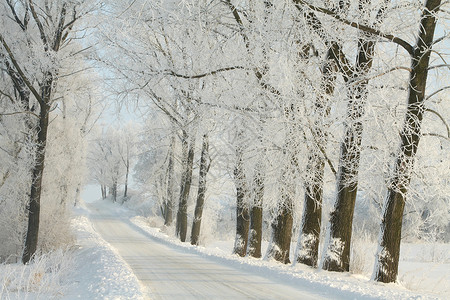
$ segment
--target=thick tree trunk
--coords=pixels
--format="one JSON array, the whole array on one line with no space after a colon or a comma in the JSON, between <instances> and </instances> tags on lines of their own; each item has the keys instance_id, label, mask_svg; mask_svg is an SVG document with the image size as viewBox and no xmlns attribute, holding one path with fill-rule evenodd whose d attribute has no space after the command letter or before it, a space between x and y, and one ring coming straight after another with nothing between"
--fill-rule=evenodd
<instances>
[{"instance_id":1,"label":"thick tree trunk","mask_svg":"<svg viewBox=\"0 0 450 300\"><path fill-rule=\"evenodd\" d=\"M173 134L171 138L169 149L169 158L167 170L167 191L166 195L167 197L165 203L164 225L169 226L172 224L173 220L174 198L173 199L174 191L174 165L175 143L175 134Z\"/></svg>"},{"instance_id":2,"label":"thick tree trunk","mask_svg":"<svg viewBox=\"0 0 450 300\"><path fill-rule=\"evenodd\" d=\"M301 231L299 239L299 249L297 258L297 262L305 264L312 267L317 267L319 243L320 237L322 213L323 187L323 176L325 163L323 159L316 158L316 160L310 160L310 164L313 164L308 169L313 175L315 182L309 183L306 187L304 209L301 228Z\"/></svg>"},{"instance_id":3,"label":"thick tree trunk","mask_svg":"<svg viewBox=\"0 0 450 300\"><path fill-rule=\"evenodd\" d=\"M238 149L237 151L237 159L235 168L234 173L236 189L236 231L235 242L234 246L233 253L238 255L242 257L246 256L247 245L248 241L249 224L250 218L248 205L246 202L246 198L248 194L245 173L244 173L242 157L243 155L242 150Z\"/></svg>"},{"instance_id":4,"label":"thick tree trunk","mask_svg":"<svg viewBox=\"0 0 450 300\"><path fill-rule=\"evenodd\" d=\"M261 248L262 244L262 236L263 214L263 209L261 204L254 204L250 211L250 229L249 234L248 251L248 255L255 258L261 258L262 254Z\"/></svg>"},{"instance_id":5,"label":"thick tree trunk","mask_svg":"<svg viewBox=\"0 0 450 300\"><path fill-rule=\"evenodd\" d=\"M248 248L248 255L255 258L260 258L262 254L261 253L262 231L263 213L263 209L264 183L263 163L264 162L260 161L255 168L254 185L255 186L253 190L254 194L254 199L250 213L250 226Z\"/></svg>"},{"instance_id":6,"label":"thick tree trunk","mask_svg":"<svg viewBox=\"0 0 450 300\"><path fill-rule=\"evenodd\" d=\"M36 144L35 163L31 171L31 180L30 201L28 205L29 215L27 232L22 260L24 264L28 263L35 253L37 248L38 241L40 210L40 202L42 187L42 177L44 172L45 162L45 154L49 121L52 88L56 81L51 71L44 72L42 79L39 83L40 89L40 96L32 86L35 80L29 80L22 71L11 50L0 33L0 40L8 54L10 60L14 68L13 70L7 61L7 68L10 74L15 86L18 90L23 101L26 97L27 99L30 91L34 96L39 105L39 123L37 127L31 127L31 122L27 122L30 129L36 128L37 135ZM67 37L66 33L71 30L72 26L67 25L65 20L66 14L66 5L62 5L59 15L59 21L54 33L48 33L44 30L37 14L31 1L27 6L30 10L32 16L39 30L44 52L48 54L50 49L55 53L57 53L62 42ZM30 103L23 103L27 111L34 112L34 105L30 108ZM17 14L14 7L10 6L13 13L17 19ZM27 11L24 23L28 23L28 11ZM23 25L22 29L27 32L27 26ZM49 15L43 19L45 20L52 19ZM75 15L73 21L75 23ZM27 89L23 89L26 85Z\"/></svg>"},{"instance_id":7,"label":"thick tree trunk","mask_svg":"<svg viewBox=\"0 0 450 300\"><path fill-rule=\"evenodd\" d=\"M187 204L189 196L191 186L192 178L192 174L194 154L195 142L195 138L192 139L188 147L188 138L187 133L184 133L182 142L184 149L188 149L187 153L187 157L183 158L184 169L182 177L180 192L179 205L177 214L176 227L176 234L182 242L186 242L187 228Z\"/></svg>"},{"instance_id":8,"label":"thick tree trunk","mask_svg":"<svg viewBox=\"0 0 450 300\"><path fill-rule=\"evenodd\" d=\"M182 169L180 185L180 191L178 205L178 209L177 213L175 231L176 229L176 234L179 238L180 229L182 220L181 219L181 215L180 209L182 209L181 207L182 195L184 192L187 174L188 157L189 147L189 138L187 132L183 130L183 133L181 141L182 152L181 161Z\"/></svg>"},{"instance_id":9,"label":"thick tree trunk","mask_svg":"<svg viewBox=\"0 0 450 300\"><path fill-rule=\"evenodd\" d=\"M344 141L341 145L341 150L337 183L337 195L334 210L331 214L330 219L330 235L328 243L328 248L324 258L323 269L331 271L336 271L340 272L349 271L350 255L350 248L353 217L358 185L358 173L360 158L363 125L360 119L362 116L366 97L358 92L353 101L350 101L348 111L349 112Z\"/></svg>"},{"instance_id":10,"label":"thick tree trunk","mask_svg":"<svg viewBox=\"0 0 450 300\"><path fill-rule=\"evenodd\" d=\"M283 205L278 211L276 219L272 225L273 233L273 244L267 256L285 264L290 263L290 249L292 233L293 219L292 208L293 210L292 200L291 195L284 195L282 201Z\"/></svg>"},{"instance_id":11,"label":"thick tree trunk","mask_svg":"<svg viewBox=\"0 0 450 300\"><path fill-rule=\"evenodd\" d=\"M191 245L198 245L203 211L203 207L205 198L206 188L206 177L209 170L210 165L209 152L208 153L209 147L208 137L206 133L203 137L203 140L201 154L199 174L199 180L198 191L193 223L191 233Z\"/></svg>"},{"instance_id":12,"label":"thick tree trunk","mask_svg":"<svg viewBox=\"0 0 450 300\"><path fill-rule=\"evenodd\" d=\"M424 103L429 63L434 33L437 21L435 17L442 0L427 0L422 15L417 44L412 55L412 64L410 78L408 103L405 120L401 134L401 142L393 176L389 186L387 196L385 200L379 245L379 249L377 255L374 276L375 280L386 283L395 282L397 278L400 249L402 223L405 200L409 185L414 165L414 158L418 148L421 134L421 126L425 107Z\"/></svg>"},{"instance_id":13,"label":"thick tree trunk","mask_svg":"<svg viewBox=\"0 0 450 300\"><path fill-rule=\"evenodd\" d=\"M349 103L347 109L347 119L344 140L341 145L341 149L337 185L337 195L334 210L331 214L330 219L330 235L328 238L327 248L324 256L323 269L331 271L336 271L340 272L349 271L350 257L350 249L353 217L358 185L358 175L360 159L363 128L362 118L365 112L365 108L368 80L364 80L354 87L349 87ZM362 33L363 37L358 41L358 53L356 63L356 71L352 74L352 78L365 78L372 66L375 43L371 41L367 42L367 37Z\"/></svg>"},{"instance_id":14,"label":"thick tree trunk","mask_svg":"<svg viewBox=\"0 0 450 300\"><path fill-rule=\"evenodd\" d=\"M272 224L272 243L269 248L267 256L285 264L290 263L290 247L292 235L293 219L293 212L295 192L295 181L297 177L296 170L298 165L296 140L295 119L294 114L295 110L293 104L290 107L286 109L286 114L290 123L290 127L286 138L284 156L286 160L280 182L280 193L281 197L280 202L278 205L277 217Z\"/></svg>"},{"instance_id":15,"label":"thick tree trunk","mask_svg":"<svg viewBox=\"0 0 450 300\"><path fill-rule=\"evenodd\" d=\"M326 96L320 96L316 98L315 109L316 120L314 122L312 130L315 142L308 159L307 172L308 179L306 180L305 191L304 209L299 239L299 249L297 258L297 262L305 264L312 267L317 267L322 215L323 187L324 182L325 160L323 152L325 152L327 143L327 132L328 128L323 121L328 116L330 109L328 102L330 97L334 94L337 66L333 60L333 48L328 50L326 60L322 70L323 84Z\"/></svg>"},{"instance_id":16,"label":"thick tree trunk","mask_svg":"<svg viewBox=\"0 0 450 300\"><path fill-rule=\"evenodd\" d=\"M39 131L37 137L36 159L35 164L32 170L32 182L30 194L30 201L28 207L28 225L24 250L22 258L22 262L26 264L31 260L37 249L40 217L40 204L42 184L42 178L44 170L45 156L49 118L49 113L50 107L46 104L42 103L41 106L39 116ZM44 90L43 94L49 96L44 99L50 99L50 91L51 82L48 88L49 91Z\"/></svg>"}]
</instances>

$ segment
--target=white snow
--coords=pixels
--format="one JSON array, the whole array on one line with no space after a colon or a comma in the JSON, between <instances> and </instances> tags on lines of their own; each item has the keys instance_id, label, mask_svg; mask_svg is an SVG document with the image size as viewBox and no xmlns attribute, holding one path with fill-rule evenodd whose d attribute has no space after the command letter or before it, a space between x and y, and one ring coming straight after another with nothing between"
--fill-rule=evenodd
<instances>
[{"instance_id":1,"label":"white snow","mask_svg":"<svg viewBox=\"0 0 450 300\"><path fill-rule=\"evenodd\" d=\"M73 273L69 276L73 281L68 290L62 298L65 299L144 299L141 286L136 277L128 266L111 245L104 241L98 233L93 229L92 224L86 209L79 208L75 210L78 214L73 221L73 226L78 238L79 248L75 253L74 258Z\"/></svg>"},{"instance_id":2,"label":"white snow","mask_svg":"<svg viewBox=\"0 0 450 300\"><path fill-rule=\"evenodd\" d=\"M118 204L114 204L106 200L95 200L74 209L73 228L77 236L77 246L73 249L52 254L53 261L66 262L59 265L58 272L52 272L55 268L41 266L41 272L26 270L33 268L33 264L25 267L20 264L0 266L0 299L182 299L195 298L195 289L203 290L204 295L227 295L231 298L251 298L253 288L257 296L264 287L270 286L269 291L264 291L265 299L278 299L286 291L281 298L292 299L295 293L305 293L299 298L358 299L449 299L450 257L448 244L430 245L403 245L400 265L399 284L388 284L376 283L370 280L370 274L363 275L335 273L310 268L300 264L286 265L264 259L242 258L231 254L234 241L212 241L206 246L192 246L188 243L182 243L176 238L166 233L174 229L165 227L153 217L149 218L140 217ZM154 257L151 266L141 266L141 271L136 271L136 263L130 262L130 256L122 253L131 249L134 257L144 264L145 259L134 253L157 253L162 257ZM110 227L118 225L130 228L139 241L157 247L150 250L145 250L120 235L122 229ZM162 268L158 272L159 265L177 269L171 273ZM22 282L11 280L13 273L18 278L23 278ZM230 285L229 289L222 288L217 282ZM201 280L196 279L197 273L201 273ZM173 261L174 257L180 257L177 261ZM242 283L249 279L252 283ZM422 254L423 260L417 260ZM224 274L234 274L231 277Z\"/></svg>"},{"instance_id":3,"label":"white snow","mask_svg":"<svg viewBox=\"0 0 450 300\"><path fill-rule=\"evenodd\" d=\"M134 217L131 221L149 234L157 238L163 243L167 243L190 252L209 257L214 257L214 260L223 264L235 266L247 271L259 274L265 277L277 277L294 286L303 288L310 291L311 289L320 291L331 299L448 299L450 295L449 284L450 273L449 269L450 263L449 259L439 265L434 274L428 273L429 277L427 281L433 283L430 289L426 288L416 280L417 286L413 287L401 282L406 274L418 279L423 277L424 265L414 273L404 267L400 275L400 284L389 284L377 283L370 280L370 274L364 275L355 275L348 273L337 273L313 269L301 264L285 265L272 261L249 258L243 259L231 254L232 245L233 241L222 241L211 243L208 247L192 246L186 243L182 243L177 239L164 233L158 228L150 227L144 217ZM410 262L402 261L401 265L413 266ZM414 291L406 289L411 287ZM448 244L445 249L450 249Z\"/></svg>"},{"instance_id":4,"label":"white snow","mask_svg":"<svg viewBox=\"0 0 450 300\"><path fill-rule=\"evenodd\" d=\"M102 239L92 226L90 213L81 201L81 207L74 208L74 216L72 222L72 227L77 237L77 245L64 251L59 251L38 257L37 261L25 267L20 263L9 265L0 265L0 300L15 299L19 300L32 299L112 299L116 300L125 299L144 299L143 288L129 267L111 246Z\"/></svg>"}]
</instances>

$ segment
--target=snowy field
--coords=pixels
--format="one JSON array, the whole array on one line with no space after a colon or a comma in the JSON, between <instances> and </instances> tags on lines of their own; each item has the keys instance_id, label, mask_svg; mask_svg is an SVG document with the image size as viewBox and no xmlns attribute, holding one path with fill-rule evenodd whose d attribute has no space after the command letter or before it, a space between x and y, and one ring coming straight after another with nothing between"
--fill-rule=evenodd
<instances>
[{"instance_id":1,"label":"snowy field","mask_svg":"<svg viewBox=\"0 0 450 300\"><path fill-rule=\"evenodd\" d=\"M165 228L157 217L145 218L122 206L108 201L88 199L74 210L72 225L77 237L77 244L66 251L58 251L41 257L31 265L25 267L20 264L2 265L0 272L0 299L148 299L146 290L140 283L129 267L119 255L116 249L106 242L93 227L91 219L96 217L92 211L93 207L99 211L106 211L119 219L125 220L135 227L135 230L172 249L210 259L216 263L268 278L276 279L296 288L312 291L333 299L450 299L450 244L402 244L399 284L383 284L370 281L370 267L363 266L360 274L343 274L314 270L302 265L284 265L262 259L239 258L230 254L234 241L210 241L206 247L196 247L180 242L166 233L170 228ZM369 266L373 259L373 245L365 245L367 258L363 259Z\"/></svg>"}]
</instances>

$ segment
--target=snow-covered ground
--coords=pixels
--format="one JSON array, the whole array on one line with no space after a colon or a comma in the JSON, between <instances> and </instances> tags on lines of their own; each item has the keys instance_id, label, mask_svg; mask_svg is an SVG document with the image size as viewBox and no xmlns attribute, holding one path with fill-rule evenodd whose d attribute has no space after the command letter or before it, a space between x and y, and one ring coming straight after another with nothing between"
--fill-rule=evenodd
<instances>
[{"instance_id":1,"label":"snow-covered ground","mask_svg":"<svg viewBox=\"0 0 450 300\"><path fill-rule=\"evenodd\" d=\"M39 258L28 266L24 266L20 263L9 265L0 265L0 300L15 299L19 300L32 299L81 299L85 300L92 299L145 299L142 291L142 287L136 277L128 266L118 254L115 249L105 242L92 226L91 216L83 201L75 208L72 222L72 226L77 238L77 244L69 249L48 254Z\"/></svg>"},{"instance_id":2,"label":"snow-covered ground","mask_svg":"<svg viewBox=\"0 0 450 300\"><path fill-rule=\"evenodd\" d=\"M144 299L141 285L129 267L111 245L104 241L98 233L93 228L89 212L83 207L75 208L76 214L73 221L73 226L76 232L78 239L78 250L74 252L73 260L74 258L73 270L70 276L73 283L69 285L62 299Z\"/></svg>"},{"instance_id":3,"label":"snow-covered ground","mask_svg":"<svg viewBox=\"0 0 450 300\"><path fill-rule=\"evenodd\" d=\"M137 216L123 206L105 201L97 201L92 204L98 209L129 220L136 226L136 230L152 237L160 243L178 251L193 254L211 259L216 263L235 268L251 273L261 275L266 278L277 278L296 288L300 287L307 291L316 290L322 295L327 295L331 298L354 299L450 299L450 244L406 244L402 245L402 259L400 265L399 284L383 284L370 281L370 274L347 274L333 273L312 269L299 264L294 266L280 264L275 262L258 259L243 259L230 254L233 244L233 240L209 242L207 247L196 247L183 243L165 232L174 229L164 227L158 217L148 218ZM368 249L373 249L372 245L367 245ZM365 253L370 256L373 254Z\"/></svg>"},{"instance_id":4,"label":"snow-covered ground","mask_svg":"<svg viewBox=\"0 0 450 300\"><path fill-rule=\"evenodd\" d=\"M122 206L102 200L95 200L91 198L74 209L73 227L77 237L77 245L66 251L59 251L42 257L34 264L25 267L20 264L0 266L0 299L148 299L148 295L155 296L137 278L130 267L120 255L119 251L102 237L93 225L101 212L127 223L137 234L142 235L176 253L183 253L199 259L206 259L221 268L233 269L246 274L252 274L271 281L281 282L291 288L305 291L305 297L314 296L333 299L450 299L450 245L446 244L429 245L425 244L402 244L402 260L400 266L400 284L381 284L370 281L369 275L332 273L313 269L300 265L285 265L262 259L239 258L231 254L233 240L208 242L207 247L196 247L181 242L165 233L168 229L163 227L160 220L156 218L143 218ZM181 280L173 283L183 286Z\"/></svg>"},{"instance_id":5,"label":"snow-covered ground","mask_svg":"<svg viewBox=\"0 0 450 300\"><path fill-rule=\"evenodd\" d=\"M230 254L233 246L233 241L219 241L211 244L206 247L195 247L186 243L182 243L177 239L169 236L159 228L150 226L147 219L140 217L133 217L132 222L162 242L184 249L189 252L210 257L223 264L236 266L250 272L261 274L268 277L276 276L296 286L303 286L307 289L314 288L331 295L331 299L341 298L346 299L450 299L450 269L449 256L450 245L440 245L440 250L445 251L446 259L442 262L416 262L405 260L401 261L400 284L384 284L371 281L369 275L345 274L315 270L300 264L294 265L285 265L272 261L257 259L243 259ZM410 252L410 258L414 257L413 252L419 255L428 248L423 245L404 245Z\"/></svg>"}]
</instances>

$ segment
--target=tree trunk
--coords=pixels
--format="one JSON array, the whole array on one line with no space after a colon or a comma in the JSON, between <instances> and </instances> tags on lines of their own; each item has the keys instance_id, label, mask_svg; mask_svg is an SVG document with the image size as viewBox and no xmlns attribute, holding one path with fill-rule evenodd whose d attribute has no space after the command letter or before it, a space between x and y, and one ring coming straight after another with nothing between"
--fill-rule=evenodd
<instances>
[{"instance_id":1,"label":"tree trunk","mask_svg":"<svg viewBox=\"0 0 450 300\"><path fill-rule=\"evenodd\" d=\"M36 157L35 164L32 170L32 182L30 194L30 201L28 207L28 225L22 261L25 265L28 263L35 253L37 249L40 217L40 203L42 187L42 178L44 170L45 156L47 137L47 133L49 121L49 112L50 108L46 103L41 103L39 118L39 123L37 139ZM51 85L51 81L48 86L43 88L43 95L47 97L43 99L50 99Z\"/></svg>"},{"instance_id":2,"label":"tree trunk","mask_svg":"<svg viewBox=\"0 0 450 300\"><path fill-rule=\"evenodd\" d=\"M316 119L313 125L312 131L315 144L312 149L308 159L307 172L308 179L305 186L305 191L304 209L299 239L299 249L297 258L297 262L305 264L312 267L317 267L322 215L323 189L324 180L325 162L324 152L327 144L327 133L328 127L323 121L328 115L330 110L329 99L334 94L337 66L333 60L333 53L334 49L330 48L327 53L326 60L322 70L322 76L323 84L326 95L325 97L321 96L317 97L315 103L315 111Z\"/></svg>"},{"instance_id":3,"label":"tree trunk","mask_svg":"<svg viewBox=\"0 0 450 300\"><path fill-rule=\"evenodd\" d=\"M125 201L127 197L128 187L129 168L129 159L127 156L126 165L126 173L125 177L124 192L124 201Z\"/></svg>"},{"instance_id":4,"label":"tree trunk","mask_svg":"<svg viewBox=\"0 0 450 300\"><path fill-rule=\"evenodd\" d=\"M82 189L81 184L81 183L82 182L78 183L75 194L74 205L74 207L77 206L78 203L80 199L81 187Z\"/></svg>"},{"instance_id":5,"label":"tree trunk","mask_svg":"<svg viewBox=\"0 0 450 300\"><path fill-rule=\"evenodd\" d=\"M114 203L117 201L117 181L118 180L114 179L112 185L110 189L110 194L111 192L112 199Z\"/></svg>"},{"instance_id":6,"label":"tree trunk","mask_svg":"<svg viewBox=\"0 0 450 300\"><path fill-rule=\"evenodd\" d=\"M41 81L36 82L40 87L40 95L32 86L36 78L29 80L24 74L10 49L0 33L0 39L15 69L10 75L14 82L15 87L18 88L22 101L29 97L28 96L31 91L40 107L38 126L28 128L35 128L37 135L36 144L35 163L31 170L31 180L30 200L28 206L28 225L22 261L26 265L36 252L38 240L40 211L40 202L42 187L42 178L45 166L45 154L51 102L51 95L53 86L56 82L53 71L45 71ZM61 44L66 38L68 33L72 28L72 23L66 24L66 5L62 5L59 15L59 21L54 33L48 33L44 30L40 21L40 17L35 11L31 1L25 7L30 8L31 14L39 30L40 38L43 43L43 49L46 55L52 50L52 53L58 53ZM27 111L34 112L34 105L30 108L30 103L24 103ZM18 21L17 14L12 4L10 8ZM25 14L25 19L24 23L28 23L29 19L28 10ZM12 70L11 66L7 62L7 70ZM53 19L49 14L44 20ZM27 26L23 25L22 30L27 31ZM22 88L27 86L27 92ZM53 43L49 44L50 37ZM53 65L50 70L58 65ZM73 22L76 20L74 15ZM18 77L21 80L17 81Z\"/></svg>"},{"instance_id":7,"label":"tree trunk","mask_svg":"<svg viewBox=\"0 0 450 300\"><path fill-rule=\"evenodd\" d=\"M106 185L101 185L101 187L102 199L106 199L107 195L107 189Z\"/></svg>"},{"instance_id":8,"label":"tree trunk","mask_svg":"<svg viewBox=\"0 0 450 300\"><path fill-rule=\"evenodd\" d=\"M248 205L246 202L246 198L248 193L247 188L246 179L243 167L243 163L242 158L243 154L241 149L237 149L237 159L235 168L234 173L236 189L237 192L236 197L236 231L235 242L234 246L233 253L243 257L246 255L247 245L248 241L249 223L250 218Z\"/></svg>"},{"instance_id":9,"label":"tree trunk","mask_svg":"<svg viewBox=\"0 0 450 300\"><path fill-rule=\"evenodd\" d=\"M292 233L293 219L292 210L293 208L291 195L284 195L283 200L282 200L284 204L279 210L275 221L272 225L273 233L273 244L269 252L268 257L271 257L280 262L286 264L290 263L290 248Z\"/></svg>"},{"instance_id":10,"label":"tree trunk","mask_svg":"<svg viewBox=\"0 0 450 300\"><path fill-rule=\"evenodd\" d=\"M377 281L388 283L395 282L397 278L400 249L402 222L405 203L405 199L408 189L414 165L414 158L418 148L421 134L421 127L425 105L424 106L427 76L434 33L437 21L435 17L441 4L441 0L427 0L423 11L422 16L417 43L411 58L411 69L409 89L408 104L402 132L401 133L401 142L399 152L397 156L394 174L389 186L387 195L384 206L379 245L379 249L376 258L376 264L374 278Z\"/></svg>"},{"instance_id":11,"label":"tree trunk","mask_svg":"<svg viewBox=\"0 0 450 300\"><path fill-rule=\"evenodd\" d=\"M260 258L262 254L261 253L262 231L263 214L263 210L264 182L263 163L262 158L255 167L255 174L253 183L255 187L253 188L254 195L254 199L250 213L250 226L248 248L248 255L255 258Z\"/></svg>"},{"instance_id":12,"label":"tree trunk","mask_svg":"<svg viewBox=\"0 0 450 300\"><path fill-rule=\"evenodd\" d=\"M337 185L337 195L334 210L331 214L330 219L330 233L324 258L323 267L324 270L343 272L349 271L350 257L350 249L353 217L358 185L358 174L360 159L363 128L362 118L365 112L365 105L366 101L368 80L364 80L354 86L348 88L349 96L349 102L347 108L347 119L344 140L341 144L341 149ZM375 43L367 40L366 34L360 33L364 36L358 40L358 52L355 71L352 75L350 79L365 78L372 66Z\"/></svg>"},{"instance_id":13,"label":"tree trunk","mask_svg":"<svg viewBox=\"0 0 450 300\"><path fill-rule=\"evenodd\" d=\"M317 267L319 243L320 237L322 211L323 189L323 176L325 163L323 157L322 159L316 158L308 163L313 164L307 169L313 174L315 182L309 183L306 187L304 209L301 228L301 231L299 239L299 250L297 258L297 262L305 264L312 267Z\"/></svg>"},{"instance_id":14,"label":"tree trunk","mask_svg":"<svg viewBox=\"0 0 450 300\"><path fill-rule=\"evenodd\" d=\"M337 195L334 210L330 216L330 233L327 252L325 254L323 268L325 270L342 272L349 271L350 255L350 248L353 217L358 185L358 173L360 158L363 127L361 119L363 112L365 101L365 95L363 96L360 90L355 97L354 101L350 101L348 109L348 124L346 124L346 129L344 141L341 145L341 150L337 183Z\"/></svg>"},{"instance_id":15,"label":"tree trunk","mask_svg":"<svg viewBox=\"0 0 450 300\"><path fill-rule=\"evenodd\" d=\"M292 234L293 218L293 213L295 190L296 169L298 165L297 155L298 153L296 143L295 117L294 115L296 111L294 105L290 105L290 107L285 109L285 113L290 123L285 143L284 156L286 161L280 181L281 188L280 189L281 199L278 205L277 217L276 218L272 225L272 244L269 249L267 256L285 264L290 263L290 247Z\"/></svg>"},{"instance_id":16,"label":"tree trunk","mask_svg":"<svg viewBox=\"0 0 450 300\"><path fill-rule=\"evenodd\" d=\"M187 226L187 203L189 196L191 186L192 178L192 174L194 154L195 142L195 138L192 139L188 147L188 138L187 133L183 133L183 139L182 143L184 149L188 149L187 156L183 158L184 169L182 179L180 191L179 206L177 214L176 227L176 234L182 242L186 242Z\"/></svg>"},{"instance_id":17,"label":"tree trunk","mask_svg":"<svg viewBox=\"0 0 450 300\"><path fill-rule=\"evenodd\" d=\"M173 134L171 138L169 149L169 158L167 170L167 188L166 199L165 204L164 225L169 226L172 224L173 220L174 198L173 200L174 184L173 178L174 176L174 164L175 142L175 134Z\"/></svg>"},{"instance_id":18,"label":"tree trunk","mask_svg":"<svg viewBox=\"0 0 450 300\"><path fill-rule=\"evenodd\" d=\"M272 224L272 244L269 249L267 256L285 264L290 263L290 247L292 235L293 217L293 199L295 192L294 180L295 176L294 166L296 165L295 149L288 147L288 149L292 151L289 158L282 177L283 179L281 183L281 200L278 207L277 216L275 220Z\"/></svg>"},{"instance_id":19,"label":"tree trunk","mask_svg":"<svg viewBox=\"0 0 450 300\"><path fill-rule=\"evenodd\" d=\"M209 146L208 137L206 133L203 137L203 140L201 154L199 174L199 180L198 191L193 223L191 233L191 245L198 245L199 240L201 223L202 219L203 207L205 198L206 186L206 177L209 170L210 165L209 152L208 154Z\"/></svg>"}]
</instances>

